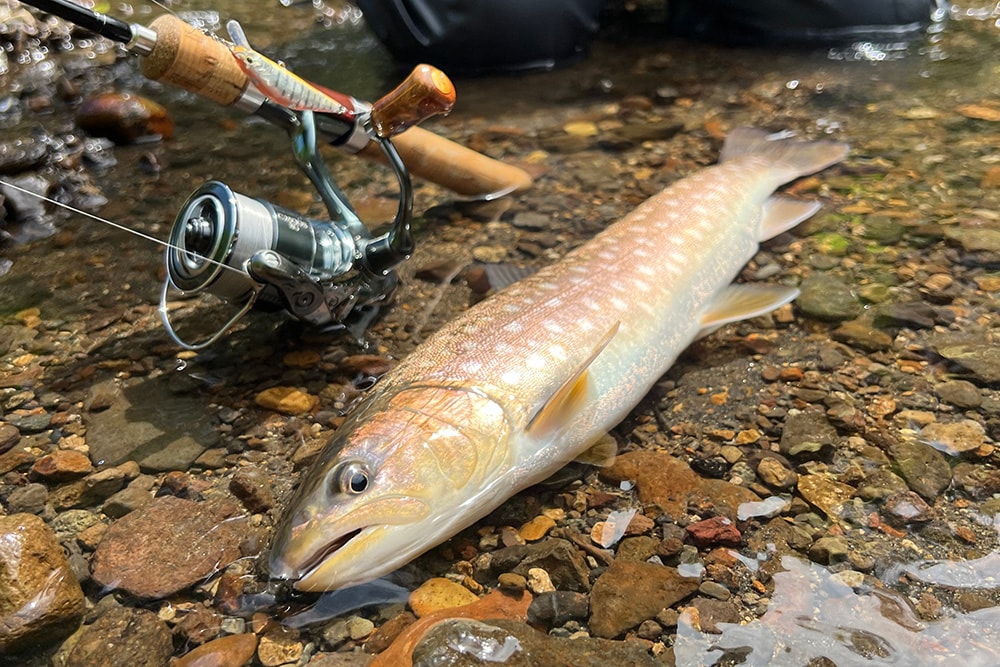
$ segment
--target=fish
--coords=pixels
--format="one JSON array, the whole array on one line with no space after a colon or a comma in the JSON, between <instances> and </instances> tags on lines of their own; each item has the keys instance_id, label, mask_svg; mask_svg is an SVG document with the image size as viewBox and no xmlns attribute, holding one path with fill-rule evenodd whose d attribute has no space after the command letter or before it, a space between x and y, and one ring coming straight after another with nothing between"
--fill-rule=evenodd
<instances>
[{"instance_id":1,"label":"fish","mask_svg":"<svg viewBox=\"0 0 1000 667\"><path fill-rule=\"evenodd\" d=\"M234 43L227 44L239 67L258 90L271 101L292 110L331 114L349 120L354 118L353 101L341 94L305 80L278 63L257 52L251 47L241 26L236 20L230 20L227 24L227 29Z\"/></svg>"},{"instance_id":2,"label":"fish","mask_svg":"<svg viewBox=\"0 0 1000 667\"><path fill-rule=\"evenodd\" d=\"M384 576L483 517L518 492L540 482L599 443L633 409L690 343L726 324L764 314L794 300L799 292L794 286L732 283L762 242L796 226L819 210L821 203L774 196L778 186L843 161L849 145L831 140L805 141L752 128L738 128L726 137L719 162L672 184L560 260L508 286L441 328L389 371L335 433L304 476L277 528L268 559L271 576L304 591L323 591L352 586Z\"/></svg>"}]
</instances>

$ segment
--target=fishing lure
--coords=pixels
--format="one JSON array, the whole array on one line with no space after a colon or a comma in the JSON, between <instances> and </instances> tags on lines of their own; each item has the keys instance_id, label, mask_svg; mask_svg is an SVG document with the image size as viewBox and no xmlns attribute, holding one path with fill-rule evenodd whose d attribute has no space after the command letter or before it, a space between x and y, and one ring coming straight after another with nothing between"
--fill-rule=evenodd
<instances>
[{"instance_id":1,"label":"fishing lure","mask_svg":"<svg viewBox=\"0 0 1000 667\"><path fill-rule=\"evenodd\" d=\"M331 114L344 119L354 120L354 110L352 100L340 94L312 83L296 75L285 67L254 50L251 46L240 24L235 20L229 20L227 24L227 30L233 42L229 47L239 66L258 90L273 102L292 110Z\"/></svg>"}]
</instances>

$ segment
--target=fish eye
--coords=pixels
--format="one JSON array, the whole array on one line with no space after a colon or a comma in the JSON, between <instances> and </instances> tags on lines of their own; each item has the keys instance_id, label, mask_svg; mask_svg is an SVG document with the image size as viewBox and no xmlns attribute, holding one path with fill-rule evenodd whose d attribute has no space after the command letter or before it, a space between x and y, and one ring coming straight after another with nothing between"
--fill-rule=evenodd
<instances>
[{"instance_id":1,"label":"fish eye","mask_svg":"<svg viewBox=\"0 0 1000 667\"><path fill-rule=\"evenodd\" d=\"M341 492L350 495L356 495L363 492L368 488L370 481L370 475L366 467L357 461L344 465L338 477Z\"/></svg>"}]
</instances>

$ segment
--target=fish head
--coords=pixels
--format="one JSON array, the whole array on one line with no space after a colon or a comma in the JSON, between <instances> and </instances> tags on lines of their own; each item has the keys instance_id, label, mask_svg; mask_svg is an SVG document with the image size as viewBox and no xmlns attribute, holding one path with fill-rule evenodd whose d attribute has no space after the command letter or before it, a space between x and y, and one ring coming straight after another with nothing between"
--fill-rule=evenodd
<instances>
[{"instance_id":1,"label":"fish head","mask_svg":"<svg viewBox=\"0 0 1000 667\"><path fill-rule=\"evenodd\" d=\"M501 406L483 393L459 387L425 385L401 389L388 396L376 396L344 423L306 474L279 526L270 553L271 577L288 580L300 591L326 591L363 583L388 574L493 508L492 504L477 514L477 496L483 494L508 457L509 419Z\"/></svg>"}]
</instances>

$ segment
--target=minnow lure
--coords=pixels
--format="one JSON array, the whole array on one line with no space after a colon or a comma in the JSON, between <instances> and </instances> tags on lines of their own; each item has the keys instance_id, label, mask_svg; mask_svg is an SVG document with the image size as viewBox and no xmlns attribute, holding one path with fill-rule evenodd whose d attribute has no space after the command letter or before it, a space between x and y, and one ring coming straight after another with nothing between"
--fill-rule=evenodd
<instances>
[{"instance_id":1,"label":"minnow lure","mask_svg":"<svg viewBox=\"0 0 1000 667\"><path fill-rule=\"evenodd\" d=\"M229 44L229 48L241 69L260 92L274 103L292 110L331 114L347 120L353 120L355 113L353 99L312 83L298 76L282 65L257 52L251 47L243 29L236 20L229 20L227 24L227 30L233 43Z\"/></svg>"}]
</instances>

